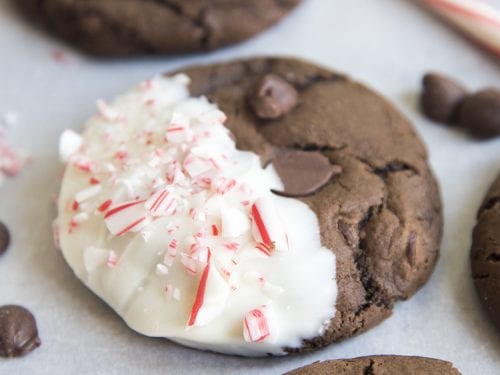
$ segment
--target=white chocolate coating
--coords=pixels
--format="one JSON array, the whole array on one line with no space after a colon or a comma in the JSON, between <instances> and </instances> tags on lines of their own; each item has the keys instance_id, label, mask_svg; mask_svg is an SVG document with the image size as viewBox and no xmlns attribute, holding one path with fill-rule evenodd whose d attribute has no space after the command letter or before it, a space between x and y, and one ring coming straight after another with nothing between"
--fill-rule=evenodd
<instances>
[{"instance_id":1,"label":"white chocolate coating","mask_svg":"<svg viewBox=\"0 0 500 375\"><path fill-rule=\"evenodd\" d=\"M321 245L318 220L312 210L298 200L276 196L269 190L281 188L281 182L272 167L263 170L257 154L237 150L224 125L225 115L204 98L189 97L187 76L179 75L170 78L160 77L147 81L116 99L112 106L98 101L99 113L87 123L80 142L74 134L61 137L72 141L59 147L68 161L58 203L59 215L56 224L61 249L66 260L79 278L118 313L132 329L149 336L168 338L188 346L231 354L254 356L287 354L282 348L300 348L303 340L320 336L334 315L337 292L335 277L335 255ZM256 223L256 209L262 215L261 226ZM266 235L277 238L264 245Z\"/></svg>"}]
</instances>

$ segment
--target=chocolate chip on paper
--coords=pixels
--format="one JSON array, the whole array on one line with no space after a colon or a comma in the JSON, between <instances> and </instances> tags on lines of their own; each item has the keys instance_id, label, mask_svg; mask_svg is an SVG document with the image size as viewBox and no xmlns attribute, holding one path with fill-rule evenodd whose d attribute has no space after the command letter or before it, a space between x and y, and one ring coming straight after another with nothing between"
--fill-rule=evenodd
<instances>
[{"instance_id":1,"label":"chocolate chip on paper","mask_svg":"<svg viewBox=\"0 0 500 375\"><path fill-rule=\"evenodd\" d=\"M4 223L0 221L0 255L4 254L6 251L10 243L10 236L9 231L5 224Z\"/></svg>"},{"instance_id":2,"label":"chocolate chip on paper","mask_svg":"<svg viewBox=\"0 0 500 375\"><path fill-rule=\"evenodd\" d=\"M40 346L41 342L38 336L38 332L35 319L31 312L23 307L15 305L5 305L0 308L0 357L17 357L24 356Z\"/></svg>"},{"instance_id":3,"label":"chocolate chip on paper","mask_svg":"<svg viewBox=\"0 0 500 375\"><path fill-rule=\"evenodd\" d=\"M464 101L461 107L459 118L461 126L467 129L471 134L477 138L484 139L500 136L500 90L493 88L487 88L467 97Z\"/></svg>"},{"instance_id":4,"label":"chocolate chip on paper","mask_svg":"<svg viewBox=\"0 0 500 375\"><path fill-rule=\"evenodd\" d=\"M296 197L307 196L313 194L319 190L329 182L333 176L340 174L342 171L342 167L338 165L332 165L326 157L317 151L285 150L279 153L272 161L274 167L283 182L284 187L283 191L273 191L277 194L292 197Z\"/></svg>"},{"instance_id":5,"label":"chocolate chip on paper","mask_svg":"<svg viewBox=\"0 0 500 375\"><path fill-rule=\"evenodd\" d=\"M457 122L460 106L467 94L466 89L459 83L453 79L441 74L433 73L426 73L422 81L423 88L420 100L421 107L424 114L430 119L438 122L451 124Z\"/></svg>"},{"instance_id":6,"label":"chocolate chip on paper","mask_svg":"<svg viewBox=\"0 0 500 375\"><path fill-rule=\"evenodd\" d=\"M298 92L292 85L277 75L271 74L267 74L258 81L249 97L249 102L256 116L264 120L276 119L290 112L298 103Z\"/></svg>"}]
</instances>

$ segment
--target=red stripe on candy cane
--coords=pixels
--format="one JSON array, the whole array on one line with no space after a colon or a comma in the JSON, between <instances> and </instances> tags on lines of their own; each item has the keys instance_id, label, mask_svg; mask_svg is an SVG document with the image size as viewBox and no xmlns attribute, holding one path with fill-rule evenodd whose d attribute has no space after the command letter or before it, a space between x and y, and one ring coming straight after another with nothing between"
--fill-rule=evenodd
<instances>
[{"instance_id":1,"label":"red stripe on candy cane","mask_svg":"<svg viewBox=\"0 0 500 375\"><path fill-rule=\"evenodd\" d=\"M489 23L495 26L500 27L500 19L494 17L488 14L486 14L484 10L480 11L477 7L479 6L484 7L485 3L481 1L473 0L475 1L459 1L459 4L455 1L445 0L422 0L427 5L436 8L440 8L446 11L452 11L465 16L473 18L482 22Z\"/></svg>"},{"instance_id":2,"label":"red stripe on candy cane","mask_svg":"<svg viewBox=\"0 0 500 375\"><path fill-rule=\"evenodd\" d=\"M116 236L120 236L130 231L135 227L145 220L146 218L147 217L142 217L129 225L121 231L116 234Z\"/></svg>"},{"instance_id":3,"label":"red stripe on candy cane","mask_svg":"<svg viewBox=\"0 0 500 375\"><path fill-rule=\"evenodd\" d=\"M104 219L106 225L109 231L116 236L120 236L128 232L138 229L140 224L146 220L146 214L143 206L144 200L137 200L130 202L122 203L110 208L108 212L105 214Z\"/></svg>"},{"instance_id":4,"label":"red stripe on candy cane","mask_svg":"<svg viewBox=\"0 0 500 375\"><path fill-rule=\"evenodd\" d=\"M272 244L269 234L265 225L262 219L262 217L256 205L257 204L253 204L251 210L253 219L256 225L260 235L262 239L265 244L270 245Z\"/></svg>"},{"instance_id":5,"label":"red stripe on candy cane","mask_svg":"<svg viewBox=\"0 0 500 375\"><path fill-rule=\"evenodd\" d=\"M207 280L211 265L210 261L211 257L211 252L212 251L208 250L208 254L207 263L203 272L198 288L195 299L187 325L192 326L195 324L197 316L203 304L205 295Z\"/></svg>"},{"instance_id":6,"label":"red stripe on candy cane","mask_svg":"<svg viewBox=\"0 0 500 375\"><path fill-rule=\"evenodd\" d=\"M500 56L500 12L483 1L479 0L422 0L423 4L450 23L469 37L477 42L494 54Z\"/></svg>"}]
</instances>

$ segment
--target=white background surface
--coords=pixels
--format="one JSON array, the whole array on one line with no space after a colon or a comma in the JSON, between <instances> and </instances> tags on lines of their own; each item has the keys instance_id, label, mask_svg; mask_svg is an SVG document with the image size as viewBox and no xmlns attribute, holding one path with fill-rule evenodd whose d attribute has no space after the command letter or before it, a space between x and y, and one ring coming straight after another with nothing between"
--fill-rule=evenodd
<instances>
[{"instance_id":1,"label":"white background surface","mask_svg":"<svg viewBox=\"0 0 500 375\"><path fill-rule=\"evenodd\" d=\"M30 308L36 315L43 345L25 358L0 360L0 374L64 374L269 373L276 374L321 359L342 358L376 354L400 354L428 356L450 360L465 374L500 374L500 338L479 307L470 276L469 259L470 237L477 209L488 187L500 169L500 139L486 142L474 141L459 131L437 126L423 118L415 108L421 75L429 69L441 70L460 79L473 90L490 84L500 86L500 64L408 0L308 0L282 23L248 42L216 52L175 58L165 57L109 62L91 60L31 27L13 11L7 0L0 0L0 114L12 109L20 114L20 122L10 131L12 143L30 150L35 160L18 178L10 180L0 188L0 219L9 225L13 239L9 252L0 259L0 304L17 303ZM287 358L245 359L189 350L164 340L143 337L129 330L117 316L75 278L52 243L51 222L56 215L54 203L61 167L57 157L57 137L64 128L80 129L86 118L93 114L97 97L110 99L135 83L155 74L188 64L208 62L257 54L280 54L297 55L348 73L382 92L413 120L429 150L431 163L441 186L444 205L445 227L440 260L432 277L423 289L409 301L397 304L392 317L367 333L315 353ZM63 65L52 58L53 50L63 50L72 62Z\"/></svg>"}]
</instances>

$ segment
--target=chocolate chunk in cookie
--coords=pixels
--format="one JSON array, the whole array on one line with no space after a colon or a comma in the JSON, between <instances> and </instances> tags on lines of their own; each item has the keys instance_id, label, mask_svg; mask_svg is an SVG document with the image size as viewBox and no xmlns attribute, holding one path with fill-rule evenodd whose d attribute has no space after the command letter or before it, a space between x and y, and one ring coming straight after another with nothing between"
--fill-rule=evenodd
<instances>
[{"instance_id":1,"label":"chocolate chunk in cookie","mask_svg":"<svg viewBox=\"0 0 500 375\"><path fill-rule=\"evenodd\" d=\"M0 222L0 255L1 255L6 252L8 247L10 243L10 236L9 231L5 224L2 222Z\"/></svg>"},{"instance_id":2,"label":"chocolate chunk in cookie","mask_svg":"<svg viewBox=\"0 0 500 375\"><path fill-rule=\"evenodd\" d=\"M464 127L474 136L481 139L492 138L500 135L500 90L493 88L487 88L467 97L463 102L460 112L460 124Z\"/></svg>"},{"instance_id":3,"label":"chocolate chunk in cookie","mask_svg":"<svg viewBox=\"0 0 500 375\"><path fill-rule=\"evenodd\" d=\"M299 4L301 0L235 0L229 1L207 0L168 0L163 1L123 0L88 1L84 0L15 0L18 6L48 29L73 44L94 55L105 57L115 57L135 55L180 53L209 50L242 41L268 28L280 20Z\"/></svg>"},{"instance_id":4,"label":"chocolate chunk in cookie","mask_svg":"<svg viewBox=\"0 0 500 375\"><path fill-rule=\"evenodd\" d=\"M495 325L500 329L500 219L500 175L499 175L487 194L479 211L478 216L477 223L474 229L472 246L471 251L471 260L472 274L475 286L482 304Z\"/></svg>"},{"instance_id":5,"label":"chocolate chunk in cookie","mask_svg":"<svg viewBox=\"0 0 500 375\"><path fill-rule=\"evenodd\" d=\"M288 375L320 375L335 374L356 375L379 374L395 374L430 375L458 375L461 373L454 367L452 363L436 359L422 357L402 356L381 355L379 356L371 356L349 359L333 360L315 363L289 372Z\"/></svg>"},{"instance_id":6,"label":"chocolate chunk in cookie","mask_svg":"<svg viewBox=\"0 0 500 375\"><path fill-rule=\"evenodd\" d=\"M446 76L435 73L427 73L422 80L423 88L420 101L423 113L429 118L435 121L443 123L453 123L457 121L460 105L464 99L467 93L466 89L458 82Z\"/></svg>"},{"instance_id":7,"label":"chocolate chunk in cookie","mask_svg":"<svg viewBox=\"0 0 500 375\"><path fill-rule=\"evenodd\" d=\"M283 196L296 197L312 195L328 183L332 177L342 172L342 167L338 165L332 165L324 155L316 151L311 152L298 150L284 150L279 152L272 162L275 169L281 179L284 186L283 191L275 191Z\"/></svg>"},{"instance_id":8,"label":"chocolate chunk in cookie","mask_svg":"<svg viewBox=\"0 0 500 375\"><path fill-rule=\"evenodd\" d=\"M0 306L0 356L5 357L17 357L24 356L40 346L41 342L38 336L38 332L35 319L31 312L20 306L12 305Z\"/></svg>"},{"instance_id":9,"label":"chocolate chunk in cookie","mask_svg":"<svg viewBox=\"0 0 500 375\"><path fill-rule=\"evenodd\" d=\"M295 88L286 81L278 76L271 74L267 74L257 82L249 97L250 104L256 116L261 119L276 119L290 112L298 103L298 93Z\"/></svg>"}]
</instances>

